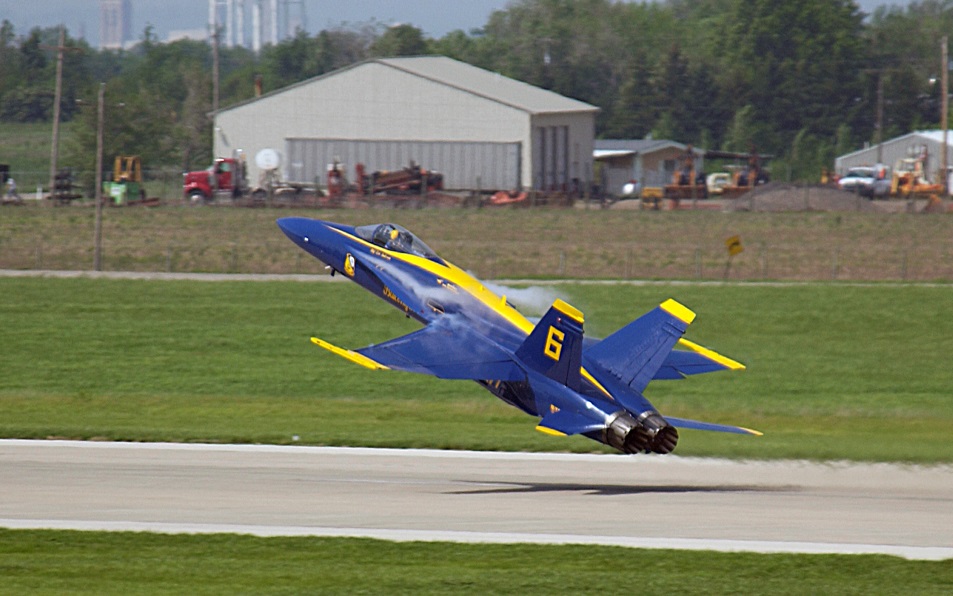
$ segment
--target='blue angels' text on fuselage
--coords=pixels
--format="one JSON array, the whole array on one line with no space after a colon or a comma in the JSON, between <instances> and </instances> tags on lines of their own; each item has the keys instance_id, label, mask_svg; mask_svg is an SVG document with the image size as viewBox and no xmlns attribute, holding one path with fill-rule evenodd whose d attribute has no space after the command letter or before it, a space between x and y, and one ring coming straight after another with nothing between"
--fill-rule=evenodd
<instances>
[{"instance_id":1,"label":"'blue angels' text on fuselage","mask_svg":"<svg viewBox=\"0 0 953 596\"><path fill-rule=\"evenodd\" d=\"M663 416L642 394L652 379L677 379L700 373L744 369L742 364L681 337L696 314L672 298L602 340L584 339L584 313L558 299L535 325L506 300L487 289L479 280L439 256L414 234L399 225L387 223L356 227L324 221L293 217L278 219L278 225L289 238L305 251L385 300L425 326L407 335L357 350L341 348L315 337L313 343L366 368L410 371L444 378L474 380L504 401L538 418L537 431L558 436L581 434L627 453L670 453L678 441L677 427L745 434L761 434L745 428Z\"/></svg>"}]
</instances>

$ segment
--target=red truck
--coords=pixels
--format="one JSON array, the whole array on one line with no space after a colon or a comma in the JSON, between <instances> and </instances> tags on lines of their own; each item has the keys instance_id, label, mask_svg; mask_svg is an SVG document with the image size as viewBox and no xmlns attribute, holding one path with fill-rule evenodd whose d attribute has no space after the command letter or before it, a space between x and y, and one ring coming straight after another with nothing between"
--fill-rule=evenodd
<instances>
[{"instance_id":1,"label":"red truck","mask_svg":"<svg viewBox=\"0 0 953 596\"><path fill-rule=\"evenodd\" d=\"M227 194L234 199L244 196L248 191L245 162L234 158L217 158L208 169L184 173L184 180L183 195L194 202L210 201L217 195Z\"/></svg>"}]
</instances>

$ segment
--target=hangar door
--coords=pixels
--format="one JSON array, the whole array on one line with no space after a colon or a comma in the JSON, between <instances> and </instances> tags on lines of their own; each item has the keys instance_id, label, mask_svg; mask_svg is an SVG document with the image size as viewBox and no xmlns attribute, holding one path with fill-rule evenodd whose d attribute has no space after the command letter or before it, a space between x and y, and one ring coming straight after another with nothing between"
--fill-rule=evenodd
<instances>
[{"instance_id":1,"label":"hangar door","mask_svg":"<svg viewBox=\"0 0 953 596\"><path fill-rule=\"evenodd\" d=\"M557 126L545 127L539 126L534 128L533 145L533 152L534 188L542 190L564 190L570 187L569 166L569 126Z\"/></svg>"},{"instance_id":2,"label":"hangar door","mask_svg":"<svg viewBox=\"0 0 953 596\"><path fill-rule=\"evenodd\" d=\"M348 178L353 180L356 163L363 163L367 173L383 170L394 171L408 166L413 161L420 167L443 174L445 188L453 190L495 189L515 189L520 187L521 146L519 142L507 143L431 141L397 141L287 138L286 143L286 174L289 180L303 182L325 179L328 167L337 159L345 168Z\"/></svg>"}]
</instances>

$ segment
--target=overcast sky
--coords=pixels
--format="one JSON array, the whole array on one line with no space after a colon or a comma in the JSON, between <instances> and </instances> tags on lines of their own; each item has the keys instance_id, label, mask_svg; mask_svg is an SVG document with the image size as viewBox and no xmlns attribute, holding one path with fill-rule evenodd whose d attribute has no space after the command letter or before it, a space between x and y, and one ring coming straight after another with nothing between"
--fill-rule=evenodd
<instances>
[{"instance_id":1,"label":"overcast sky","mask_svg":"<svg viewBox=\"0 0 953 596\"><path fill-rule=\"evenodd\" d=\"M453 30L460 29L467 32L485 25L492 11L507 7L509 0L301 0L306 14L307 28L312 33L344 23L361 23L373 20L386 24L407 23L421 28L427 37L440 37ZM73 37L83 36L95 48L99 43L99 0L0 0L0 19L11 20L18 34L23 34L36 26L47 27L65 24ZM208 18L208 0L132 0L132 32L135 39L139 39L147 24L153 25L157 38L164 41L172 30L204 29ZM868 13L881 4L906 4L906 0L859 0L859 6ZM253 0L245 0L249 10ZM250 13L245 22L251 23Z\"/></svg>"}]
</instances>

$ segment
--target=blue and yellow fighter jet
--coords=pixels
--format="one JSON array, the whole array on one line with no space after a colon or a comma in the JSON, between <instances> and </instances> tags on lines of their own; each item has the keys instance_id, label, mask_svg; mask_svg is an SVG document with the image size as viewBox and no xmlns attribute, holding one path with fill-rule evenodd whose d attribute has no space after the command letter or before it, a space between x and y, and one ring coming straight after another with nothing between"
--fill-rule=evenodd
<instances>
[{"instance_id":1,"label":"blue and yellow fighter jet","mask_svg":"<svg viewBox=\"0 0 953 596\"><path fill-rule=\"evenodd\" d=\"M761 434L750 429L662 416L642 393L652 379L677 379L693 374L745 368L741 364L681 337L696 315L682 304L670 299L601 341L583 337L584 313L558 299L535 325L505 300L484 287L480 281L442 258L406 228L388 223L355 227L305 218L291 217L278 219L279 228L296 244L336 272L344 275L424 325L421 330L352 352L314 337L312 343L369 369L389 369L434 375L439 378L475 380L502 400L540 419L536 430L558 436L580 434L628 453L670 453L678 441L677 427L744 434ZM678 342L687 350L672 350Z\"/></svg>"}]
</instances>

